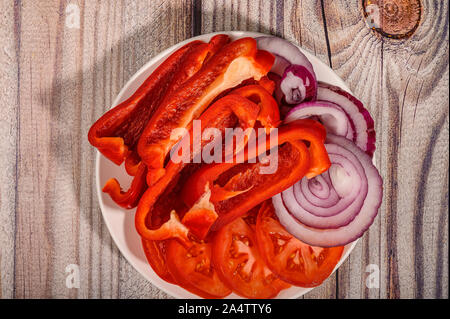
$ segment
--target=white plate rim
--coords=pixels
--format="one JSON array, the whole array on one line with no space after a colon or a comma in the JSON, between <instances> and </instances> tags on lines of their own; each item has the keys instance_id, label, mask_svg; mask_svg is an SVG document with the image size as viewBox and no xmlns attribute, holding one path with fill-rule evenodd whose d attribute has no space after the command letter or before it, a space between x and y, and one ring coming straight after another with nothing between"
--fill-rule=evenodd
<instances>
[{"instance_id":1,"label":"white plate rim","mask_svg":"<svg viewBox=\"0 0 450 319\"><path fill-rule=\"evenodd\" d=\"M170 284L163 280L156 274L148 263L143 251L141 256L135 256L124 241L114 229L115 227L113 219L111 219L111 210L115 211L120 210L124 214L133 214L134 220L134 210L127 211L118 207L107 206L105 202L109 200L108 195L104 194L101 190L104 183L101 182L101 166L102 162L109 161L101 155L100 151L96 151L95 175L97 195L104 222L115 244L121 253L134 269L149 282L170 296L177 298L191 298L196 299L200 297L195 295L176 285ZM197 40L201 40L206 41L213 36L217 34L226 34L234 39L247 36L251 37L268 36L272 36L267 34L257 32L241 31L220 31L201 35L190 38L171 46L154 57L138 70L128 81L121 90L112 104L112 108L130 96L132 92L127 95L125 93L133 85L136 89L143 82L135 83L138 78L150 68L169 54L190 41ZM328 69L328 73L333 79L332 83L351 93L351 91L342 79L330 68L315 56L302 48L298 46L311 62L314 68L323 68ZM275 298L285 299L298 298L317 287L309 288L298 287L293 286L283 291ZM343 255L330 276L339 268L348 257L356 245L360 238L346 245ZM242 298L233 293L226 298ZM285 297L286 293L295 290L298 292L292 292ZM143 267L142 262L145 262L146 267ZM124 170L122 166L116 168ZM322 79L318 75L318 81ZM115 177L113 173L110 177ZM139 248L142 250L142 244ZM137 236L137 232L133 229ZM136 260L138 257L140 261Z\"/></svg>"}]
</instances>

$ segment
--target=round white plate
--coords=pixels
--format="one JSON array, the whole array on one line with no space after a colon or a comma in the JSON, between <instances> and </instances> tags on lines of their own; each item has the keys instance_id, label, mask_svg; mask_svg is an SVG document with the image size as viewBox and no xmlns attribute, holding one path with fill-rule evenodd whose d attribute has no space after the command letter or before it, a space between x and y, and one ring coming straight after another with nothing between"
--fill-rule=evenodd
<instances>
[{"instance_id":1,"label":"round white plate","mask_svg":"<svg viewBox=\"0 0 450 319\"><path fill-rule=\"evenodd\" d=\"M125 210L116 205L107 194L103 193L101 189L108 179L113 177L117 178L124 189L128 188L131 183L131 177L127 175L123 166L117 166L97 152L96 163L96 173L97 193L104 220L113 239L122 254L137 271L148 281L171 296L178 298L200 298L176 285L170 284L161 279L153 270L148 263L142 247L140 237L134 228L134 210ZM188 39L164 51L152 59L137 72L122 89L113 104L114 107L131 96L135 91L163 60L178 48L193 40L202 40L206 42L214 35L219 33L229 35L233 40L244 37L256 37L266 35L262 33L238 31L220 32L207 34ZM341 78L331 69L317 58L306 51L302 50L311 62L314 68L318 80L338 86L352 93ZM281 291L277 298L297 298L314 288L291 287L291 288ZM345 246L343 254L335 270L343 263L353 249L357 241ZM235 294L232 294L226 298L241 298Z\"/></svg>"}]
</instances>

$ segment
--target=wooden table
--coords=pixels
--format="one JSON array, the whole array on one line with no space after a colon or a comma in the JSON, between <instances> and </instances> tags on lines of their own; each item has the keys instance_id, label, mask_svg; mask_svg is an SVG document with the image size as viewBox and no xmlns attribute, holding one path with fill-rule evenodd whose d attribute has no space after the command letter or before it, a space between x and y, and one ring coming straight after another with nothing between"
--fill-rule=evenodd
<instances>
[{"instance_id":1,"label":"wooden table","mask_svg":"<svg viewBox=\"0 0 450 319\"><path fill-rule=\"evenodd\" d=\"M408 39L393 40L369 29L363 18L361 1L332 0L267 0L199 1L177 0L108 1L80 0L14 1L2 0L0 4L0 102L0 204L0 298L165 298L169 297L142 278L120 254L103 223L95 190L94 150L85 138L90 125L108 108L123 85L140 67L159 52L184 39L203 33L224 30L249 30L279 35L302 46L333 68L370 110L375 120L377 133L376 161L384 180L384 199L378 217L342 267L320 287L307 294L304 298L448 298L448 234L449 122L448 1L422 0L422 20L416 32ZM66 267L71 264L80 265L80 288L66 288ZM378 266L380 275L379 288L367 288L366 278Z\"/></svg>"}]
</instances>

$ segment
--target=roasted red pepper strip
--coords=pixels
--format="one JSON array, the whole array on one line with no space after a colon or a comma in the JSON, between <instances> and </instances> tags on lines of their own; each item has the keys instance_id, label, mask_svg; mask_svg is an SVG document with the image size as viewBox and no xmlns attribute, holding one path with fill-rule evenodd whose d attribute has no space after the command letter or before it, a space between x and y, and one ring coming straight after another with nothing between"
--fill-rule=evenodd
<instances>
[{"instance_id":1,"label":"roasted red pepper strip","mask_svg":"<svg viewBox=\"0 0 450 319\"><path fill-rule=\"evenodd\" d=\"M106 157L118 165L122 163L128 154L128 149L134 147L144 128L160 101L163 97L168 86L177 72L180 64L193 49L202 44L202 41L194 41L187 44L173 53L151 74L132 96L112 109L107 112L93 124L89 131L88 136L89 142L94 146Z\"/></svg>"},{"instance_id":2,"label":"roasted red pepper strip","mask_svg":"<svg viewBox=\"0 0 450 319\"><path fill-rule=\"evenodd\" d=\"M270 53L257 50L256 41L252 38L243 38L227 44L216 54L210 58L206 64L179 89L166 97L148 123L138 143L138 152L143 161L149 167L149 174L158 177L163 176L158 172L163 168L166 155L177 141L169 139L173 129L189 127L194 119L198 118L203 111L218 94L227 89L235 86L245 79L252 77L259 79L268 72L273 63L274 58ZM150 172L152 169L158 171L157 174Z\"/></svg>"},{"instance_id":3,"label":"roasted red pepper strip","mask_svg":"<svg viewBox=\"0 0 450 319\"><path fill-rule=\"evenodd\" d=\"M91 144L99 149L102 154L118 165L122 163L128 154L128 150L134 148L142 132L157 106L168 91L172 92L178 89L187 80L200 69L205 59L213 55L224 45L229 41L229 37L225 35L217 35L207 44L200 41L194 41L187 44L173 53L152 73L131 97L103 115L91 128L88 134L88 138Z\"/></svg>"},{"instance_id":4,"label":"roasted red pepper strip","mask_svg":"<svg viewBox=\"0 0 450 319\"><path fill-rule=\"evenodd\" d=\"M147 168L143 163L139 163L136 174L128 191L124 192L121 189L119 182L114 178L108 180L103 188L103 192L107 193L111 196L112 200L122 207L128 209L136 207L142 195L147 188L146 179Z\"/></svg>"},{"instance_id":5,"label":"roasted red pepper strip","mask_svg":"<svg viewBox=\"0 0 450 319\"><path fill-rule=\"evenodd\" d=\"M170 94L175 91L199 70L207 57L214 54L224 45L229 41L229 37L225 35L217 35L211 39L210 43L196 43L183 58L177 67L178 72L177 76L173 78L168 86L166 94ZM118 182L116 179L110 179L104 187L104 191L108 193L117 204L126 208L132 208L136 206L140 197L147 187L145 181L142 181L142 176L138 176L133 181L131 188L126 192L122 191ZM125 161L125 168L128 174L134 176L136 175L141 161L134 144L126 146L129 150ZM123 123L124 126L135 125L131 124ZM136 119L130 118L129 121L135 121ZM163 86L161 89L166 90Z\"/></svg>"},{"instance_id":6,"label":"roasted red pepper strip","mask_svg":"<svg viewBox=\"0 0 450 319\"><path fill-rule=\"evenodd\" d=\"M208 44L203 43L192 50L190 54L186 57L180 65L179 70L175 77L173 79L166 92L168 96L180 89L181 86L195 74L197 73L207 60L217 53L220 49L230 41L230 38L226 35L220 34L211 38Z\"/></svg>"},{"instance_id":7,"label":"roasted red pepper strip","mask_svg":"<svg viewBox=\"0 0 450 319\"><path fill-rule=\"evenodd\" d=\"M259 85L247 85L249 86L242 87L232 91L232 93L237 94L249 99L254 102L261 106L261 110L259 114L257 119L265 128L269 129L278 126L280 122L280 118L278 106L274 98L270 94L263 86Z\"/></svg>"},{"instance_id":8,"label":"roasted red pepper strip","mask_svg":"<svg viewBox=\"0 0 450 319\"><path fill-rule=\"evenodd\" d=\"M168 271L166 263L166 241L151 241L142 239L142 243L145 254L150 265L157 275L164 280L170 283L174 284L176 283L169 271Z\"/></svg>"},{"instance_id":9,"label":"roasted red pepper strip","mask_svg":"<svg viewBox=\"0 0 450 319\"><path fill-rule=\"evenodd\" d=\"M291 186L307 173L312 171L321 173L328 169L330 165L327 153L323 145L322 134L319 128L309 120L299 120L279 128L278 137L278 168L274 174L259 174L260 163L231 163L211 164L203 167L189 178L184 187L182 194L182 198L188 206L195 202L204 192L206 185L210 186L212 191L211 200L214 204L219 217L211 229L215 231L235 218L240 216L258 204ZM264 150L258 147L257 151L246 150L245 160L249 160L249 154L259 154L269 149L270 144L268 139ZM307 140L310 145L309 150L301 140ZM227 192L230 196L224 196Z\"/></svg>"},{"instance_id":10,"label":"roasted red pepper strip","mask_svg":"<svg viewBox=\"0 0 450 319\"><path fill-rule=\"evenodd\" d=\"M277 104L273 97L261 86L257 85L249 85L234 90L228 95L219 100L203 113L201 117L202 122L212 123L219 116L227 116L232 110L240 119L240 127L244 129L254 126L255 118L264 124L267 129L277 126L279 122L279 113ZM206 236L211 226L217 217L217 214L213 211L202 208L198 209L190 210L184 217L182 222L195 234L197 238L202 239ZM241 192L230 192L234 197ZM218 192L215 193L217 199ZM256 109L256 105L260 106ZM253 107L254 111L250 111ZM264 117L260 116L264 113ZM245 139L244 143L248 142Z\"/></svg>"},{"instance_id":11,"label":"roasted red pepper strip","mask_svg":"<svg viewBox=\"0 0 450 319\"><path fill-rule=\"evenodd\" d=\"M141 162L141 160L136 150L132 150L134 151L130 151L128 156L126 157L125 162L125 169L128 175L133 176L135 176L137 172Z\"/></svg>"},{"instance_id":12,"label":"roasted red pepper strip","mask_svg":"<svg viewBox=\"0 0 450 319\"><path fill-rule=\"evenodd\" d=\"M261 109L268 109L274 106L274 112L279 111L276 103L264 101L258 105L245 98L234 93L217 101L202 114L200 118L202 125L202 130L211 127L223 130L236 125L236 121L239 120L240 126L244 128L252 127L257 119ZM164 173L160 179L151 187L145 193L139 203L136 215L136 228L140 235L146 239L157 240L164 239L155 236L154 230L149 229L145 222L149 217L156 202L172 181L180 172L184 165L183 163L176 163L169 161ZM204 236L204 229L208 229L212 222L210 217L214 214L208 214L203 217L193 210L184 220L191 225L203 225L193 227L199 230L194 233L200 238ZM178 234L176 237L183 239L186 234L184 226L178 225ZM278 122L278 117L274 116L274 123L268 123L275 126ZM240 90L241 93L246 91Z\"/></svg>"}]
</instances>

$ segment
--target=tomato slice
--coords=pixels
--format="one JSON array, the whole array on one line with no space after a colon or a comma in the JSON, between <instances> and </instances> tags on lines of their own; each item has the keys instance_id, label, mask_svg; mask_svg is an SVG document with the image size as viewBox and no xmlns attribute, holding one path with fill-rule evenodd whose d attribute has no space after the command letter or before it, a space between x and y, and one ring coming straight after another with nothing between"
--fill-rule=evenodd
<instances>
[{"instance_id":1,"label":"tomato slice","mask_svg":"<svg viewBox=\"0 0 450 319\"><path fill-rule=\"evenodd\" d=\"M176 283L172 276L169 272L166 265L166 252L165 254L166 246L166 241L154 241L142 239L142 243L145 254L148 261L152 268L158 276L169 283L176 284Z\"/></svg>"},{"instance_id":2,"label":"tomato slice","mask_svg":"<svg viewBox=\"0 0 450 319\"><path fill-rule=\"evenodd\" d=\"M185 167L177 178L174 179L173 184L169 185L167 188L157 201L152 209L152 214L147 215L146 224L149 229L156 229L160 227L169 219L170 213L173 209L178 213L182 214L187 208L182 202L178 200L181 187L184 185L182 181L194 171L199 168L197 164L193 164ZM167 267L167 259L166 255L167 247L167 240L158 241L148 240L143 238L142 241L143 248L148 262L157 275L169 283L176 284L176 281L170 273Z\"/></svg>"},{"instance_id":3,"label":"tomato slice","mask_svg":"<svg viewBox=\"0 0 450 319\"><path fill-rule=\"evenodd\" d=\"M213 242L213 264L220 277L225 282L231 287L233 291L243 297L250 298L273 298L283 289L290 287L290 285L277 277L270 271L261 255L257 245L256 235L254 229L255 226L249 218L239 218L221 228L215 236Z\"/></svg>"},{"instance_id":4,"label":"tomato slice","mask_svg":"<svg viewBox=\"0 0 450 319\"><path fill-rule=\"evenodd\" d=\"M212 267L211 260L211 243L191 241L188 248L175 239L168 240L167 251L167 266L170 273L176 281L178 285L191 292L204 298L224 298L232 292L219 277L216 270Z\"/></svg>"},{"instance_id":5,"label":"tomato slice","mask_svg":"<svg viewBox=\"0 0 450 319\"><path fill-rule=\"evenodd\" d=\"M274 210L271 200L264 202L257 216L256 231L258 246L267 263L268 267L280 278L294 285L304 287L314 287L319 285L329 276L340 259L344 248L343 246L329 248L315 247L307 245L291 235L279 222Z\"/></svg>"}]
</instances>

